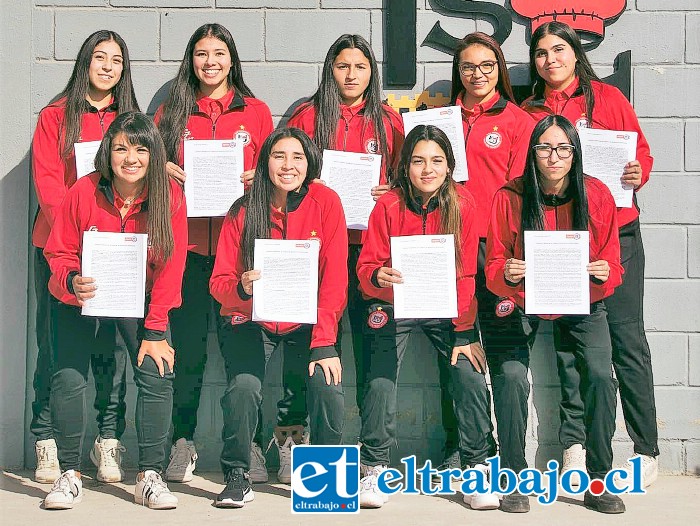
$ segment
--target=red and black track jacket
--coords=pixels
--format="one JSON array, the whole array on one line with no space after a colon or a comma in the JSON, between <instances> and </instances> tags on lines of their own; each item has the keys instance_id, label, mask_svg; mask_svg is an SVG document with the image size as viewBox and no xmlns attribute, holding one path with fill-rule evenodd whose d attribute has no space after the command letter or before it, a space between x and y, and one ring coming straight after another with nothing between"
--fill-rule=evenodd
<instances>
[{"instance_id":1,"label":"red and black track jacket","mask_svg":"<svg viewBox=\"0 0 700 526\"><path fill-rule=\"evenodd\" d=\"M525 164L530 136L536 123L527 118L524 111L498 94L484 104L477 104L471 111L464 108L462 101L463 92L457 98L456 103L461 109L465 140L469 178L464 184L473 196L477 206L476 223L475 227L479 237L486 238L492 200L496 191L508 181L522 175Z\"/></svg>"},{"instance_id":2,"label":"red and black track jacket","mask_svg":"<svg viewBox=\"0 0 700 526\"><path fill-rule=\"evenodd\" d=\"M63 147L66 99L63 98L47 106L40 112L32 143L32 174L40 208L34 223L32 239L33 245L41 248L45 246L60 206L67 191L76 181L76 167L74 153L64 159L61 154ZM117 114L117 103L113 101L100 111L85 101L81 121L81 129L79 142L100 141Z\"/></svg>"},{"instance_id":3,"label":"red and black track jacket","mask_svg":"<svg viewBox=\"0 0 700 526\"><path fill-rule=\"evenodd\" d=\"M403 121L397 112L388 105L383 104L382 107L385 111L384 123L386 132L388 152L380 152L378 138L372 123L364 117L365 101L353 107L341 104L341 116L337 125L335 143L332 149L357 153L382 154L382 165L380 177L380 185L388 184L387 169L396 170L399 160L404 137ZM316 110L312 102L307 102L298 107L289 120L286 126L300 128L313 139L315 132L315 126ZM364 235L361 230L349 230L350 244L362 244Z\"/></svg>"},{"instance_id":4,"label":"red and black track jacket","mask_svg":"<svg viewBox=\"0 0 700 526\"><path fill-rule=\"evenodd\" d=\"M300 192L288 192L286 213L271 208L272 228L270 234L270 239L286 239L297 240L318 239L320 243L319 263L318 308L317 323L313 326L311 344L311 360L338 356L335 347L338 324L347 302L348 275L347 268L348 244L345 219L339 196L334 191L320 184L312 184L301 186ZM227 215L222 228L210 285L210 293L221 305L221 316L232 316L232 324L245 323L251 319L252 307L252 296L245 293L239 279L246 270L241 245L245 220L246 207L241 206L235 217ZM269 331L278 334L286 334L299 328L301 324L268 322L257 322Z\"/></svg>"},{"instance_id":5,"label":"red and black track jacket","mask_svg":"<svg viewBox=\"0 0 700 526\"><path fill-rule=\"evenodd\" d=\"M516 284L505 281L504 272L506 260L512 257L524 261L524 247L522 225L522 196L524 180L522 177L509 182L495 194L487 239L487 251L485 269L487 287L497 296L510 297L524 310L526 293L523 280ZM608 262L610 269L609 279L603 283L590 279L590 300L592 304L613 294L615 288L622 283L622 275L624 271L620 262L620 249L615 202L609 190L600 180L585 175L584 182L588 199L590 240L589 255L590 262L604 260ZM573 201L568 197L545 196L544 224L547 231L571 230L573 226ZM555 319L561 315L539 315L545 319Z\"/></svg>"},{"instance_id":6,"label":"red and black track jacket","mask_svg":"<svg viewBox=\"0 0 700 526\"><path fill-rule=\"evenodd\" d=\"M393 303L393 287L383 288L379 286L376 276L381 267L391 267L390 237L421 235L435 235L441 233L441 217L437 199L431 199L426 205L415 201L405 202L400 189L394 188L380 198L370 216L366 239L358 260L357 271L360 289L366 299L377 299L387 303ZM457 268L458 317L453 319L457 338L456 345L465 345L477 340L474 328L477 309L477 301L474 295L478 245L478 237L475 226L476 205L472 196L462 185L456 185L462 222L461 237L461 269Z\"/></svg>"},{"instance_id":7,"label":"red and black track jacket","mask_svg":"<svg viewBox=\"0 0 700 526\"><path fill-rule=\"evenodd\" d=\"M267 105L258 99L250 97L244 97L231 90L225 96L217 100L207 97L200 97L190 115L181 140L212 140L235 139L242 140L244 144L244 171L255 168L262 145L274 128L270 111ZM224 218L200 218L188 218L189 236L189 250L202 255L215 255L218 238ZM164 109L161 105L154 118L156 125L160 120ZM183 148L180 146L178 165L184 166ZM238 178L241 174L231 174L231 178Z\"/></svg>"},{"instance_id":8,"label":"red and black track jacket","mask_svg":"<svg viewBox=\"0 0 700 526\"><path fill-rule=\"evenodd\" d=\"M533 96L523 102L522 106L532 117L538 121L550 114L562 115L578 128L587 127L610 130L633 131L638 133L637 151L636 158L641 164L642 174L642 181L640 186L637 190L648 181L653 164L653 158L650 153L649 145L642 131L637 117L631 104L616 87L597 81L591 81L595 100L593 112L593 124L589 124L586 115L586 104L583 92L577 79L568 87L562 91L546 89L544 98L535 100ZM632 222L639 217L639 210L635 202L631 208L618 208L618 224L620 228Z\"/></svg>"},{"instance_id":9,"label":"red and black track jacket","mask_svg":"<svg viewBox=\"0 0 700 526\"><path fill-rule=\"evenodd\" d=\"M90 230L105 232L147 233L148 211L148 188L133 203L126 216L122 219L120 212L123 202L109 181L97 172L82 178L69 190L57 216L44 251L52 272L48 289L61 302L72 305L79 305L68 281L81 272L81 261L83 232ZM171 218L174 241L174 251L167 261L155 257L149 247L147 263L146 290L149 302L145 319L146 339L155 340L164 340L170 310L181 305L181 288L187 250L187 217L184 193L176 182L170 181Z\"/></svg>"}]
</instances>

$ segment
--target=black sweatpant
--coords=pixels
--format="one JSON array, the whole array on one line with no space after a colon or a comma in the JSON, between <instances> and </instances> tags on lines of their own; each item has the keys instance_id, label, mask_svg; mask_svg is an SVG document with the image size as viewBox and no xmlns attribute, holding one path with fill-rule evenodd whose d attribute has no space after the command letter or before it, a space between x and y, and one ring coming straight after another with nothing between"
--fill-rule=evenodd
<instances>
[{"instance_id":1,"label":"black sweatpant","mask_svg":"<svg viewBox=\"0 0 700 526\"><path fill-rule=\"evenodd\" d=\"M32 405L32 418L30 429L38 441L54 438L54 431L51 418L50 397L51 377L53 373L54 361L51 332L51 307L52 297L48 289L48 284L51 273L42 248L34 247L34 281L37 305L36 316L36 336L38 351L36 365L33 378L34 398ZM104 438L121 438L125 429L125 421L126 405L125 400L127 351L121 336L117 331L117 337L113 344L113 352L92 359L92 371L95 378L96 392L94 407L97 412L99 435Z\"/></svg>"},{"instance_id":2,"label":"black sweatpant","mask_svg":"<svg viewBox=\"0 0 700 526\"><path fill-rule=\"evenodd\" d=\"M259 423L259 418L266 367L273 352L283 348L283 375L292 380L286 387L297 386L298 390L292 399L305 399L309 414L311 435L317 445L337 445L341 443L344 420L344 397L342 385L327 385L321 368L317 365L314 376L308 377L312 325L304 325L290 333L281 335L270 333L257 323L251 321L241 324L224 326L220 345L226 368L227 387L221 399L224 421L222 436L224 444L220 460L224 474L234 468L250 469L250 445Z\"/></svg>"},{"instance_id":3,"label":"black sweatpant","mask_svg":"<svg viewBox=\"0 0 700 526\"><path fill-rule=\"evenodd\" d=\"M171 419L173 374L164 362L166 373L162 378L154 360L147 356L139 368L136 362L143 334L143 320L131 318L98 318L82 316L79 307L51 301L52 340L55 357L55 371L51 380L51 412L57 444L59 462L62 470L81 470L81 456L85 430L85 395L89 366L91 358L103 359L114 352L114 338L117 330L121 333L132 363L138 393L135 412L135 419L139 452L139 471L151 469L160 472L165 458L165 448Z\"/></svg>"},{"instance_id":4,"label":"black sweatpant","mask_svg":"<svg viewBox=\"0 0 700 526\"><path fill-rule=\"evenodd\" d=\"M453 402L453 410L457 420L458 446L462 460L465 464L474 465L482 462L497 451L490 416L490 395L487 388L484 374L477 372L465 355L460 355L455 366L450 365L455 338L452 320L440 319L410 319L394 320L392 305L381 305L390 318L384 327L374 329L365 324L369 347L365 364L366 385L361 415L362 423L360 440L362 444L361 461L368 466L389 464L390 449L396 442L396 421L398 376L411 331L421 329L434 346L440 367L446 370L448 392Z\"/></svg>"}]
</instances>

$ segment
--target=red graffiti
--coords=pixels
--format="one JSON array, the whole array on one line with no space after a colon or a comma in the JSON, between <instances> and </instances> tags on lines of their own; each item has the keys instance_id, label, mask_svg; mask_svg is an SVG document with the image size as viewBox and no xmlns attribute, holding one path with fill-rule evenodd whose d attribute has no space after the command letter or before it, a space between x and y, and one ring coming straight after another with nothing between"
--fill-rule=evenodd
<instances>
[{"instance_id":1,"label":"red graffiti","mask_svg":"<svg viewBox=\"0 0 700 526\"><path fill-rule=\"evenodd\" d=\"M604 37L604 22L621 14L626 6L626 0L511 0L512 7L515 12L531 20L531 31L534 32L537 28L545 23L556 20L567 24L576 30L592 33Z\"/></svg>"}]
</instances>

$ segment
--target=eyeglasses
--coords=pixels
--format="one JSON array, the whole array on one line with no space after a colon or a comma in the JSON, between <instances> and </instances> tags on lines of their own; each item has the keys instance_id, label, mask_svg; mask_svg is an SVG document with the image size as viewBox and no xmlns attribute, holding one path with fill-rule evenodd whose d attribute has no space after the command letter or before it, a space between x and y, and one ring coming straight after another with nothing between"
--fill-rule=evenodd
<instances>
[{"instance_id":1,"label":"eyeglasses","mask_svg":"<svg viewBox=\"0 0 700 526\"><path fill-rule=\"evenodd\" d=\"M575 146L568 144L564 144L554 147L548 144L536 144L533 148L537 157L543 159L549 158L554 150L560 159L567 159L571 157L575 149Z\"/></svg>"},{"instance_id":2,"label":"eyeglasses","mask_svg":"<svg viewBox=\"0 0 700 526\"><path fill-rule=\"evenodd\" d=\"M478 68L484 76L485 75L491 74L494 70L498 62L488 61L477 65L469 63L462 63L457 66L461 75L465 77L469 77L473 75Z\"/></svg>"}]
</instances>

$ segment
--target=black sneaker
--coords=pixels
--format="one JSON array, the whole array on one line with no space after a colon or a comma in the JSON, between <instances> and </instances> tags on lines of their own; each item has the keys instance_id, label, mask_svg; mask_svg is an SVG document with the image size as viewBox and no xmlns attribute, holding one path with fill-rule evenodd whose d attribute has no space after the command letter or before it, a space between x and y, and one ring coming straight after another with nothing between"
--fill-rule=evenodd
<instances>
[{"instance_id":1,"label":"black sneaker","mask_svg":"<svg viewBox=\"0 0 700 526\"><path fill-rule=\"evenodd\" d=\"M530 511L530 506L528 497L516 490L513 493L503 496L500 507L501 511L509 513L525 513Z\"/></svg>"},{"instance_id":2,"label":"black sneaker","mask_svg":"<svg viewBox=\"0 0 700 526\"><path fill-rule=\"evenodd\" d=\"M588 491L584 494L584 505L589 509L603 513L610 514L615 514L624 513L626 510L625 505L621 498L606 491L597 497Z\"/></svg>"},{"instance_id":3,"label":"black sneaker","mask_svg":"<svg viewBox=\"0 0 700 526\"><path fill-rule=\"evenodd\" d=\"M437 471L441 471L451 469L462 471L462 467L460 455L459 451L455 450L450 454L446 455L441 464L435 468ZM432 482L437 484L441 483L441 477L437 473L432 475ZM461 477L451 477L451 480L461 480Z\"/></svg>"},{"instance_id":4,"label":"black sneaker","mask_svg":"<svg viewBox=\"0 0 700 526\"><path fill-rule=\"evenodd\" d=\"M251 486L249 475L241 468L235 468L225 474L226 488L216 497L215 506L222 508L242 508L246 503L254 500L255 496Z\"/></svg>"}]
</instances>

